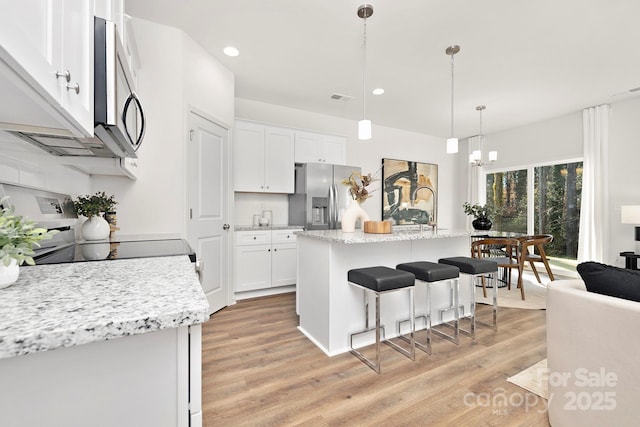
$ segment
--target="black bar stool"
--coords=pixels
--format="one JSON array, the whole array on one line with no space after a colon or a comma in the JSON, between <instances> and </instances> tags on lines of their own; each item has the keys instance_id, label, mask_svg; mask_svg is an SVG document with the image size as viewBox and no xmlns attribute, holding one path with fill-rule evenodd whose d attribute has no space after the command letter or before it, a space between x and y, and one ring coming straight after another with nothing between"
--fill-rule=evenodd
<instances>
[{"instance_id":1,"label":"black bar stool","mask_svg":"<svg viewBox=\"0 0 640 427\"><path fill-rule=\"evenodd\" d=\"M426 353L431 354L432 332L437 335L458 345L459 341L459 314L458 310L459 302L459 268L455 266L423 261L419 261L396 265L396 269L411 272L416 276L416 280L426 285L426 314L422 316L416 316L416 320L420 318L424 318L427 335L426 345L416 341L415 345ZM453 335L448 334L435 328L432 329L431 314L431 297L430 295L431 287L440 284L446 284L450 286L450 306L440 310L440 319L442 324L453 326ZM453 325L444 322L444 313L448 311L453 311L454 315ZM400 335L401 328L401 324L408 320L398 322L398 333L403 339L407 338Z\"/></svg>"},{"instance_id":2,"label":"black bar stool","mask_svg":"<svg viewBox=\"0 0 640 427\"><path fill-rule=\"evenodd\" d=\"M365 316L365 329L349 335L350 341L350 352L377 373L380 374L380 353L381 331L383 341L390 346L411 359L415 361L415 327L414 320L415 316L414 299L415 276L411 273L381 266L348 270L348 281L352 285L363 289ZM409 290L411 327L409 342L410 346L408 350L386 339L384 331L384 326L380 324L380 294L398 291L405 289ZM376 338L375 350L376 354L375 362L369 359L353 347L353 336L375 330ZM374 293L376 302L376 323L375 328L369 327L368 293Z\"/></svg>"},{"instance_id":3,"label":"black bar stool","mask_svg":"<svg viewBox=\"0 0 640 427\"><path fill-rule=\"evenodd\" d=\"M486 325L497 331L497 285L495 276L498 271L498 266L496 262L486 259L480 259L468 257L450 257L440 259L438 263L451 265L459 268L461 274L467 274L472 276L469 288L470 312L469 316L464 316L464 307L462 306L463 315L458 316L461 318L466 317L470 317L470 328L467 330L460 327L460 332L469 336L475 339L475 327L476 323L475 312L475 282L477 278L481 278L488 276L491 282L493 290L493 325Z\"/></svg>"}]
</instances>

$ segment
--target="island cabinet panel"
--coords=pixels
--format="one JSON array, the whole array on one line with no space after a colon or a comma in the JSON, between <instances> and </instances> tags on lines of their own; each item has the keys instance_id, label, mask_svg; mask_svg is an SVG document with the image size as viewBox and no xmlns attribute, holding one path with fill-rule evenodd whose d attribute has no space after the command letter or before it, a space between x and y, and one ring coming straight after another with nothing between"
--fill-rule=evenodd
<instances>
[{"instance_id":1,"label":"island cabinet panel","mask_svg":"<svg viewBox=\"0 0 640 427\"><path fill-rule=\"evenodd\" d=\"M294 146L293 131L288 129L269 126L251 122L237 121L235 127L233 139L234 155L234 190L238 192L279 193L294 193Z\"/></svg>"},{"instance_id":2,"label":"island cabinet panel","mask_svg":"<svg viewBox=\"0 0 640 427\"><path fill-rule=\"evenodd\" d=\"M353 233L344 233L339 230L305 231L298 234L297 305L297 312L300 319L299 330L330 357L349 350L349 333L365 328L365 319L362 290L350 285L347 278L350 269L376 266L386 266L394 269L397 264L416 261L427 261L436 262L443 257L468 255L470 242L469 233L441 231L437 232L397 231L387 235L366 234L359 230ZM387 326L387 337L396 336L396 322L409 318L408 292L395 292L381 295L381 323ZM445 312L444 318L440 318L440 310L451 306L450 292L447 286L436 286L431 291L432 302L433 324L452 320L452 311ZM417 286L415 293L416 313L426 313L425 286ZM461 304L464 308L464 313L469 313L469 281L463 277L460 281ZM374 343L374 334L364 336L354 344L358 346ZM369 319L375 319L374 304L370 303Z\"/></svg>"}]
</instances>

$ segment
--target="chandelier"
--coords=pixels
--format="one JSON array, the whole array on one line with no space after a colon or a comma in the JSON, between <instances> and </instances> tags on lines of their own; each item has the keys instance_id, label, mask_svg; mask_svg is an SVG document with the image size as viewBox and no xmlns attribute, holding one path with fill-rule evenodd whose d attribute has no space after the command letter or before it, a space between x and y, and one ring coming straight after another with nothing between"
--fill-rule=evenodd
<instances>
[{"instance_id":1,"label":"chandelier","mask_svg":"<svg viewBox=\"0 0 640 427\"><path fill-rule=\"evenodd\" d=\"M483 151L484 139L482 124L482 114L486 107L485 105L476 106L476 110L480 112L480 132L478 136L478 149L473 151L469 156L469 161L472 166L482 166L486 164L483 159ZM497 151L488 151L488 163L494 163L497 159Z\"/></svg>"}]
</instances>

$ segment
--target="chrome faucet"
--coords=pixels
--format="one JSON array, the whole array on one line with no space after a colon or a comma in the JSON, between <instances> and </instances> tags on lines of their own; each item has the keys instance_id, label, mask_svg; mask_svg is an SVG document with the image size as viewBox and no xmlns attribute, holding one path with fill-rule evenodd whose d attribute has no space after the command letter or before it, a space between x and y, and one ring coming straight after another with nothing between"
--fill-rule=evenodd
<instances>
[{"instance_id":1,"label":"chrome faucet","mask_svg":"<svg viewBox=\"0 0 640 427\"><path fill-rule=\"evenodd\" d=\"M429 223L427 225L431 226L434 232L436 230L437 224L437 199L435 191L433 188L427 185L423 185L416 188L411 195L410 202L411 206L415 206L415 202L417 195L418 191L422 189L428 189L432 194L432 210ZM422 233L423 224L420 224L420 230Z\"/></svg>"}]
</instances>

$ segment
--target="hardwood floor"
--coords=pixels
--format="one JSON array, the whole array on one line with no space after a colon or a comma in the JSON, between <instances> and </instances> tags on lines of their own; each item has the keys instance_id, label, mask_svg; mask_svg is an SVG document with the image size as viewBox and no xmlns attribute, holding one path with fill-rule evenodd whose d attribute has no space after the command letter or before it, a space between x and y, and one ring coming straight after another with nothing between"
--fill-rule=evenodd
<instances>
[{"instance_id":1,"label":"hardwood floor","mask_svg":"<svg viewBox=\"0 0 640 427\"><path fill-rule=\"evenodd\" d=\"M546 358L545 327L545 311L501 308L499 312L499 328L497 332L482 326L478 326L475 341L463 335L459 346L435 337L431 356L417 350L415 363L388 346L382 345L382 374L378 375L349 353L329 358L297 330L294 293L241 301L214 314L203 327L203 405L205 426L391 426L453 425L464 426L547 426L546 401L506 381L508 377ZM478 305L478 318L490 318L490 306Z\"/></svg>"}]
</instances>

